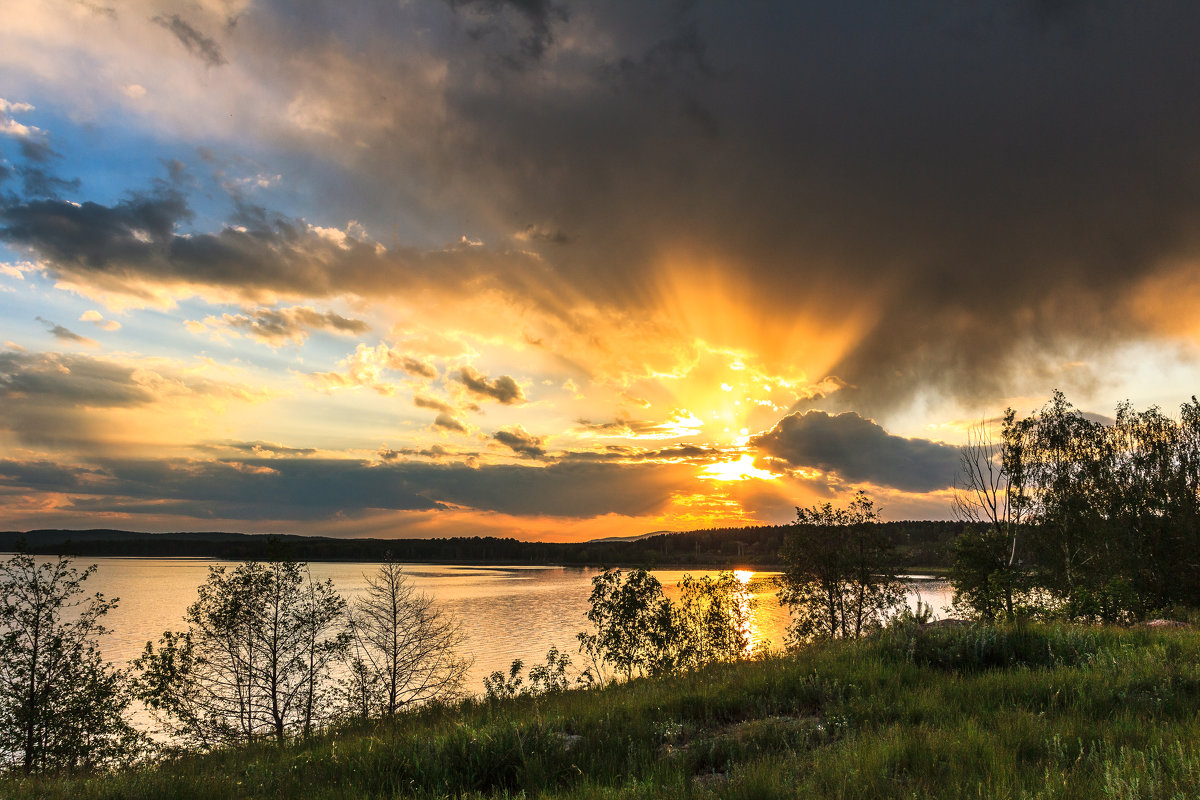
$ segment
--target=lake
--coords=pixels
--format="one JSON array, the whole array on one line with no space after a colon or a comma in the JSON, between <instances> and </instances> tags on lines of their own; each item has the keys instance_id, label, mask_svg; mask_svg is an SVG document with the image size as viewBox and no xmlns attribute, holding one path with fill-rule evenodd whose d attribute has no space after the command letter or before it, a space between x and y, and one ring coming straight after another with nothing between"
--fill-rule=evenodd
<instances>
[{"instance_id":1,"label":"lake","mask_svg":"<svg viewBox=\"0 0 1200 800\"><path fill-rule=\"evenodd\" d=\"M483 678L495 670L505 670L515 658L528 665L542 662L550 645L571 653L578 664L575 634L589 627L586 616L592 579L600 570L544 566L481 566L410 564L403 569L414 586L463 622L465 654L475 659L465 688L481 693ZM104 657L121 666L140 655L148 639L156 641L165 630L184 630L183 613L196 597L197 587L205 581L210 567L238 563L206 559L176 558L98 558L77 560L77 565L97 564L97 572L83 585L89 595L98 591L120 602L102 621L112 632L100 640ZM754 594L751 633L755 645L766 640L778 647L783 644L789 613L777 602L771 582L776 572L743 572ZM376 563L315 562L309 566L315 580L329 579L349 603L366 589L365 576L375 572ZM944 582L922 580L911 583L910 605L919 596L941 616L952 595ZM678 596L676 585L685 575L717 575L716 570L653 570L671 598Z\"/></svg>"}]
</instances>

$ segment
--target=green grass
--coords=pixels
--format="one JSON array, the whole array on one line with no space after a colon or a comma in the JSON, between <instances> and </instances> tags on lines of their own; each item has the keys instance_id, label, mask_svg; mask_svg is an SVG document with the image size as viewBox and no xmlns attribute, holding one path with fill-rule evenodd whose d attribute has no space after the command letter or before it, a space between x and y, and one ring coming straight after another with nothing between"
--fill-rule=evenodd
<instances>
[{"instance_id":1,"label":"green grass","mask_svg":"<svg viewBox=\"0 0 1200 800\"><path fill-rule=\"evenodd\" d=\"M0 782L0 796L18 798L388 798L395 797L696 798L1192 798L1200 796L1200 634L1187 629L1159 631L1044 626L947 628L892 632L865 642L833 644L759 662L720 666L668 681L640 680L602 690L490 704L477 702L409 714L392 725L346 728L284 748L264 747L194 756L114 775Z\"/></svg>"}]
</instances>

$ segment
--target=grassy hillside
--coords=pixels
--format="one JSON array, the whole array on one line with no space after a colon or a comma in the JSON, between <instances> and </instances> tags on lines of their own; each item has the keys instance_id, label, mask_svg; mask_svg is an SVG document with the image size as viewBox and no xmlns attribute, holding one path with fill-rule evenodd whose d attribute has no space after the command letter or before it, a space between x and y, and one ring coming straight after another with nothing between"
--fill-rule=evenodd
<instances>
[{"instance_id":1,"label":"grassy hillside","mask_svg":"<svg viewBox=\"0 0 1200 800\"><path fill-rule=\"evenodd\" d=\"M892 632L868 641L824 646L791 656L709 669L693 675L664 681L640 680L602 690L426 710L389 725L345 729L296 746L210 754L104 777L0 783L0 796L19 798L377 798L419 796L598 798L718 797L891 798L1178 798L1200 796L1200 635L1190 630L1106 629L1037 626L1020 628L928 628Z\"/></svg>"}]
</instances>

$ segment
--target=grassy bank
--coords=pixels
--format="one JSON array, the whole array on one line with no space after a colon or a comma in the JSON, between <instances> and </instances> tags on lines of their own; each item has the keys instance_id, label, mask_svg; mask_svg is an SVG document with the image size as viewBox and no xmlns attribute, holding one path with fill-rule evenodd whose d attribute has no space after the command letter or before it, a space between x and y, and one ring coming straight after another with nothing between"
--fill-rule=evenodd
<instances>
[{"instance_id":1,"label":"grassy bank","mask_svg":"<svg viewBox=\"0 0 1200 800\"><path fill-rule=\"evenodd\" d=\"M671 681L641 680L603 690L427 710L389 725L349 728L283 750L270 747L198 756L110 776L0 783L0 796L19 798L223 798L227 797L350 798L416 796L611 798L673 797L938 798L1167 798L1200 796L1200 635L1190 630L1039 628L945 628L893 633L866 642L829 645L791 656L713 668Z\"/></svg>"}]
</instances>

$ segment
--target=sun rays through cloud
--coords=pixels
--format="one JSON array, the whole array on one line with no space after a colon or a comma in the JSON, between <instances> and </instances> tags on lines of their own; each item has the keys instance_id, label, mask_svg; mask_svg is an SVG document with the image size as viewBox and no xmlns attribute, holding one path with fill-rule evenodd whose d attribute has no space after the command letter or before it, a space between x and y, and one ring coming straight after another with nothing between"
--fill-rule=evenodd
<instances>
[{"instance_id":1,"label":"sun rays through cloud","mask_svg":"<svg viewBox=\"0 0 1200 800\"><path fill-rule=\"evenodd\" d=\"M1013 407L1027 414L1059 387L1083 407L1107 414L1118 400L1172 408L1200 385L1200 331L1191 311L1200 295L1196 160L1200 129L1193 41L1200 10L1182 2L1141 9L1033 4L912 11L898 5L555 4L411 2L318 12L265 0L189 4L152 0L121 6L48 0L11 9L0 36L0 526L244 529L405 536L479 534L561 539L789 521L798 506L871 490L888 516L949 517L957 450L970 426Z\"/></svg>"}]
</instances>

